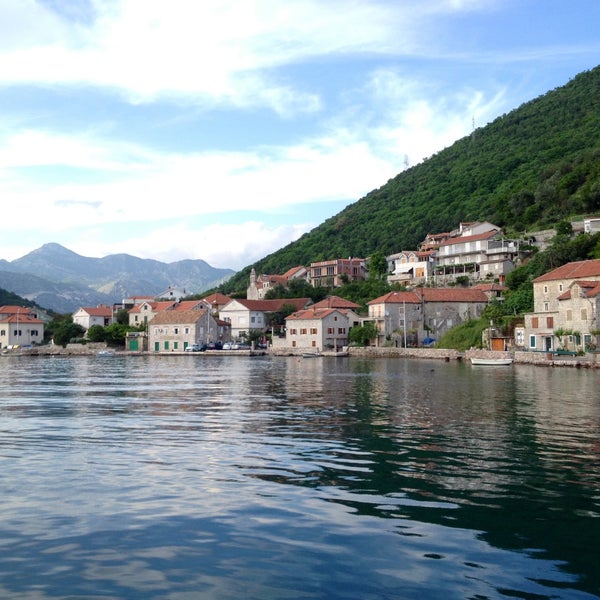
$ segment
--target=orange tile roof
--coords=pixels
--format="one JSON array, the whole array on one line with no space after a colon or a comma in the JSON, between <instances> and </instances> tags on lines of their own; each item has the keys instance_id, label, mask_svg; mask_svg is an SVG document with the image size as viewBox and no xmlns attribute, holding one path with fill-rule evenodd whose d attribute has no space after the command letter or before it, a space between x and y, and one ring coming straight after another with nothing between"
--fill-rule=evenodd
<instances>
[{"instance_id":1,"label":"orange tile roof","mask_svg":"<svg viewBox=\"0 0 600 600\"><path fill-rule=\"evenodd\" d=\"M43 324L42 320L35 317L28 313L20 313L18 314L12 314L4 319L0 320L0 322L5 323L32 324Z\"/></svg>"},{"instance_id":2,"label":"orange tile roof","mask_svg":"<svg viewBox=\"0 0 600 600\"><path fill-rule=\"evenodd\" d=\"M309 320L322 319L336 312L344 315L348 315L348 310L337 308L319 308L311 307L306 309L298 311L288 316L286 319L293 320Z\"/></svg>"},{"instance_id":3,"label":"orange tile roof","mask_svg":"<svg viewBox=\"0 0 600 600\"><path fill-rule=\"evenodd\" d=\"M231 297L225 295L220 293L213 293L203 298L203 300L211 305L217 304L218 305L224 305L231 301Z\"/></svg>"}]
</instances>

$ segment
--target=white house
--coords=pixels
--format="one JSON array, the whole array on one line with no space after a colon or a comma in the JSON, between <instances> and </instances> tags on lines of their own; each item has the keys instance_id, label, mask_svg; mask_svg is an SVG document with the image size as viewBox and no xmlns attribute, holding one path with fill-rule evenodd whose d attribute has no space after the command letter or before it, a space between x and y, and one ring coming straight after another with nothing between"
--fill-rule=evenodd
<instances>
[{"instance_id":1,"label":"white house","mask_svg":"<svg viewBox=\"0 0 600 600\"><path fill-rule=\"evenodd\" d=\"M6 348L12 346L17 346L38 345L43 343L44 333L44 323L31 309L19 306L6 306L0 307L0 348Z\"/></svg>"},{"instance_id":2,"label":"white house","mask_svg":"<svg viewBox=\"0 0 600 600\"><path fill-rule=\"evenodd\" d=\"M80 307L72 316L73 322L81 326L86 330L87 330L94 325L98 325L104 327L113 323L114 323L114 319L112 307L102 304L95 307Z\"/></svg>"},{"instance_id":3,"label":"white house","mask_svg":"<svg viewBox=\"0 0 600 600\"><path fill-rule=\"evenodd\" d=\"M311 303L310 298L296 298L292 299L257 300L241 299L233 299L222 308L219 315L221 319L228 321L231 325L231 335L233 339L239 339L242 333L247 333L251 330L257 330L266 331L269 327L269 314L283 310L286 305L292 307L296 311L306 307Z\"/></svg>"}]
</instances>

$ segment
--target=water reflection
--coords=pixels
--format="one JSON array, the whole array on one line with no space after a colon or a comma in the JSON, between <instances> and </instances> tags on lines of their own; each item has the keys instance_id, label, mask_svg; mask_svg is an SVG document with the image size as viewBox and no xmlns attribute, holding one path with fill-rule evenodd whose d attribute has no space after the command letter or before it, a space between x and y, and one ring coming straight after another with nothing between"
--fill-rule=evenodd
<instances>
[{"instance_id":1,"label":"water reflection","mask_svg":"<svg viewBox=\"0 0 600 600\"><path fill-rule=\"evenodd\" d=\"M504 596L527 598L586 598L600 594L600 581L596 572L600 479L598 374L590 372L523 367L481 370L459 363L385 360L213 357L144 357L97 360L87 358L0 360L0 464L2 476L0 543L9 549L0 560L0 594L10 597L164 597L329 598L492 598Z\"/></svg>"}]
</instances>

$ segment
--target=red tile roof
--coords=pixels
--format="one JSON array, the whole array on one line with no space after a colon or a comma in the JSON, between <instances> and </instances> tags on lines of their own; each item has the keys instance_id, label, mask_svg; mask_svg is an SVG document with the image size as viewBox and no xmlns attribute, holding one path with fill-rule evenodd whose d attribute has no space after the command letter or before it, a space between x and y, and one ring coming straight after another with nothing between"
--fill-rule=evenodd
<instances>
[{"instance_id":1,"label":"red tile roof","mask_svg":"<svg viewBox=\"0 0 600 600\"><path fill-rule=\"evenodd\" d=\"M107 306L99 306L95 307L82 307L78 310L84 310L88 315L92 316L101 317L112 317L112 308Z\"/></svg>"},{"instance_id":2,"label":"red tile roof","mask_svg":"<svg viewBox=\"0 0 600 600\"><path fill-rule=\"evenodd\" d=\"M407 292L391 292L369 302L368 305L373 305L389 303L407 303L436 302L475 302L484 303L488 302L488 298L483 291L470 288L428 288L417 288L413 291Z\"/></svg>"},{"instance_id":3,"label":"red tile roof","mask_svg":"<svg viewBox=\"0 0 600 600\"><path fill-rule=\"evenodd\" d=\"M482 240L486 240L494 237L500 234L497 230L491 230L480 234L468 236L461 236L449 239L444 241L439 244L440 247L468 242L478 241Z\"/></svg>"},{"instance_id":4,"label":"red tile roof","mask_svg":"<svg viewBox=\"0 0 600 600\"><path fill-rule=\"evenodd\" d=\"M149 325L153 326L159 324L166 324L181 325L197 323L201 319L205 317L208 309L204 309L202 310L197 310L177 311L173 310L169 311L162 311L158 313L150 320Z\"/></svg>"},{"instance_id":5,"label":"red tile roof","mask_svg":"<svg viewBox=\"0 0 600 600\"><path fill-rule=\"evenodd\" d=\"M331 295L320 301L314 304L312 308L338 308L355 309L360 308L360 305L346 299L333 295Z\"/></svg>"},{"instance_id":6,"label":"red tile roof","mask_svg":"<svg viewBox=\"0 0 600 600\"><path fill-rule=\"evenodd\" d=\"M534 283L567 279L582 279L587 277L600 276L600 259L594 259L592 260L580 261L568 263L533 280Z\"/></svg>"},{"instance_id":7,"label":"red tile roof","mask_svg":"<svg viewBox=\"0 0 600 600\"><path fill-rule=\"evenodd\" d=\"M252 311L269 312L274 312L280 310L285 305L289 305L293 306L295 310L299 310L307 306L311 302L310 298L295 298L289 299L256 300L240 299L236 299L236 301L243 305L247 309Z\"/></svg>"}]
</instances>

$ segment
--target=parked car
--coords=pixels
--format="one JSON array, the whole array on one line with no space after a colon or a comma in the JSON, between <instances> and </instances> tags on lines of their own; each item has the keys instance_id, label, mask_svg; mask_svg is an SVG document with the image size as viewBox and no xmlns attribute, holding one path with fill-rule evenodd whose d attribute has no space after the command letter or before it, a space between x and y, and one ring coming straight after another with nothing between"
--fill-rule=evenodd
<instances>
[{"instance_id":1,"label":"parked car","mask_svg":"<svg viewBox=\"0 0 600 600\"><path fill-rule=\"evenodd\" d=\"M206 350L207 348L206 344L200 344L194 343L189 345L188 345L185 350L187 352L202 352Z\"/></svg>"},{"instance_id":2,"label":"parked car","mask_svg":"<svg viewBox=\"0 0 600 600\"><path fill-rule=\"evenodd\" d=\"M233 350L246 350L250 349L250 346L247 344L240 342L238 343L234 343L232 347Z\"/></svg>"},{"instance_id":3,"label":"parked car","mask_svg":"<svg viewBox=\"0 0 600 600\"><path fill-rule=\"evenodd\" d=\"M209 342L207 345L207 349L210 350L221 350L222 348L222 342L218 341L214 341L216 342Z\"/></svg>"},{"instance_id":4,"label":"parked car","mask_svg":"<svg viewBox=\"0 0 600 600\"><path fill-rule=\"evenodd\" d=\"M224 344L223 343L222 349L225 350L231 350L233 345L232 343L228 342Z\"/></svg>"}]
</instances>

